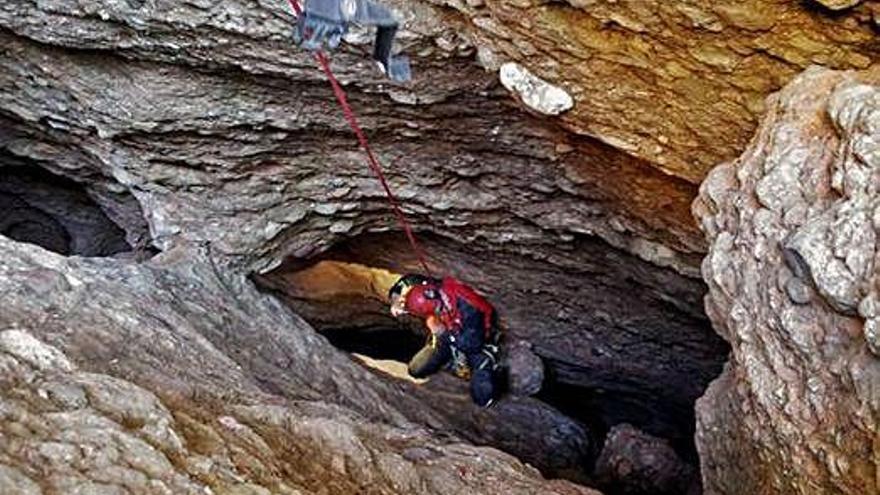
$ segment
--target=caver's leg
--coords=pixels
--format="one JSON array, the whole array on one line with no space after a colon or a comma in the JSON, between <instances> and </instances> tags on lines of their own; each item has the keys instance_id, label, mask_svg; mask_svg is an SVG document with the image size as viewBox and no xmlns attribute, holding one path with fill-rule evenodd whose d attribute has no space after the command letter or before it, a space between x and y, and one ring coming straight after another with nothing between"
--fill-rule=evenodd
<instances>
[{"instance_id":1,"label":"caver's leg","mask_svg":"<svg viewBox=\"0 0 880 495\"><path fill-rule=\"evenodd\" d=\"M426 344L411 360L408 367L409 374L415 378L424 378L439 371L442 367L448 363L452 356L451 347L448 337L444 334L433 334L428 337Z\"/></svg>"}]
</instances>

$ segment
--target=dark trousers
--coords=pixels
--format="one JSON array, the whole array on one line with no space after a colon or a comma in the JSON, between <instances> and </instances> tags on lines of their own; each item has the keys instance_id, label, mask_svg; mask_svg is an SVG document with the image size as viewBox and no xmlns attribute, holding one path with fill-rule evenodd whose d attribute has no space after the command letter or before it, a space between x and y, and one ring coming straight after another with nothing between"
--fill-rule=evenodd
<instances>
[{"instance_id":1,"label":"dark trousers","mask_svg":"<svg viewBox=\"0 0 880 495\"><path fill-rule=\"evenodd\" d=\"M454 338L450 332L444 332L438 335L430 335L424 347L411 359L408 369L410 375L416 378L424 378L440 370L451 362L453 355ZM494 356L490 357L490 353L481 347L470 352L462 352L465 356L471 372L470 391L474 403L481 407L487 406L495 397L496 390L495 377L495 361Z\"/></svg>"}]
</instances>

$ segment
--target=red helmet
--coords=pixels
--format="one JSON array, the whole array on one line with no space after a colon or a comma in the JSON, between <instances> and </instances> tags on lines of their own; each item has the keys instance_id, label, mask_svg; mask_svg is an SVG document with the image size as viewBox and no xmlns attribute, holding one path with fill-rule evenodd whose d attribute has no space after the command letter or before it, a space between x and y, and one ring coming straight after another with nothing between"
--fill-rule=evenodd
<instances>
[{"instance_id":1,"label":"red helmet","mask_svg":"<svg viewBox=\"0 0 880 495\"><path fill-rule=\"evenodd\" d=\"M438 314L440 306L440 297L437 286L427 285L418 285L411 289L406 296L405 306L407 313L417 316L426 317Z\"/></svg>"}]
</instances>

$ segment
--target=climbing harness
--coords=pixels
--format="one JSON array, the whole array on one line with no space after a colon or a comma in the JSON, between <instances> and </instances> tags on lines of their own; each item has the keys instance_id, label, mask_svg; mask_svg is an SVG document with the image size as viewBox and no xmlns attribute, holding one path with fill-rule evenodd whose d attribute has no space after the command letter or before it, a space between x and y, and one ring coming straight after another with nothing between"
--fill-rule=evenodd
<instances>
[{"instance_id":1,"label":"climbing harness","mask_svg":"<svg viewBox=\"0 0 880 495\"><path fill-rule=\"evenodd\" d=\"M366 154L370 168L378 178L390 203L399 223L403 229L425 273L431 276L432 272L428 265L426 255L417 241L396 197L392 192L379 163L373 152L365 134L359 124L356 116L349 104L346 93L330 68L329 59L321 48L313 52L318 62L328 79L348 123ZM334 27L333 19L351 14L352 10L350 6L336 17L326 17L309 15L303 11L298 0L287 0L298 18L298 27L302 21L301 33L297 35L301 41L309 46L320 46L316 33L310 29L318 29L329 46L341 39L341 34L337 37L340 27ZM375 5L365 0L354 0L355 10L359 11L363 5ZM394 63L385 59L386 67L389 71ZM390 40L383 47L387 46L390 54ZM351 0L341 0L345 3L351 4ZM381 42L377 42L377 53L379 50ZM341 12L343 3L339 3ZM306 0L311 3L316 0ZM321 4L324 0L317 0ZM390 35L393 39L393 30ZM406 62L408 72L408 62Z\"/></svg>"}]
</instances>

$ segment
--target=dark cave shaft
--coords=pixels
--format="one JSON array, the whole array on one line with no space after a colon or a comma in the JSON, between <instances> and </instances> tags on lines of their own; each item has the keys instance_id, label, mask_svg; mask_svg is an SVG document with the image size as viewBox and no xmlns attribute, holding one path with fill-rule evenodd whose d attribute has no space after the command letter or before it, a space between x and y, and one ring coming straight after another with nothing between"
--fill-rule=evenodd
<instances>
[{"instance_id":1,"label":"dark cave shaft","mask_svg":"<svg viewBox=\"0 0 880 495\"><path fill-rule=\"evenodd\" d=\"M535 464L550 476L561 476L603 488L609 493L695 493L699 461L694 446L694 401L722 368L728 348L713 332L700 307L703 285L618 252L600 242L584 239L580 253L569 253L568 263L587 262L575 271L509 251L473 252L445 239L430 237L432 252L443 266L454 267L455 273L473 277L501 312L508 342L526 341L547 369L542 390L535 398L582 427L589 446L568 465ZM289 304L343 351L405 363L420 344L419 327L391 320L375 282L359 284L348 281L341 293L311 285L322 277L301 277L321 260L353 265L369 272L373 266L403 273L415 265L392 235L374 235L355 239L314 260L289 263L257 280ZM620 481L619 456L600 456L606 436L608 442L635 463L649 466L634 476L649 479ZM466 390L452 379L442 377L439 385L426 384L426 390ZM505 444L497 439L494 445L522 457L526 446ZM631 424L639 433L633 436L620 428ZM650 466L653 457L673 460ZM367 291L358 294L358 285Z\"/></svg>"}]
</instances>

